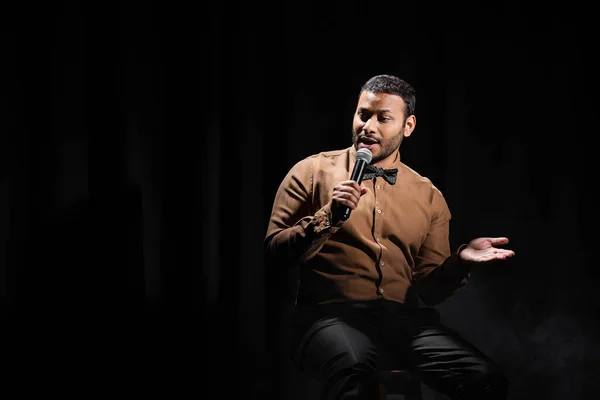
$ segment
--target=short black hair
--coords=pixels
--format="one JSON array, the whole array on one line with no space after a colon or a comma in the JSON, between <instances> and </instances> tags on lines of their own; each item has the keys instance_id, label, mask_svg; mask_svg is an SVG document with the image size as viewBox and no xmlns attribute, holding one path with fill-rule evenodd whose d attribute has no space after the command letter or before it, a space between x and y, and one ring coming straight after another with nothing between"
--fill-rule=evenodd
<instances>
[{"instance_id":1,"label":"short black hair","mask_svg":"<svg viewBox=\"0 0 600 400\"><path fill-rule=\"evenodd\" d=\"M382 93L396 95L400 96L404 101L406 105L405 113L406 112L405 118L411 115L415 114L416 104L416 92L413 86L397 76L382 74L383 75L378 75L371 78L362 85L359 96L365 91L376 93Z\"/></svg>"}]
</instances>

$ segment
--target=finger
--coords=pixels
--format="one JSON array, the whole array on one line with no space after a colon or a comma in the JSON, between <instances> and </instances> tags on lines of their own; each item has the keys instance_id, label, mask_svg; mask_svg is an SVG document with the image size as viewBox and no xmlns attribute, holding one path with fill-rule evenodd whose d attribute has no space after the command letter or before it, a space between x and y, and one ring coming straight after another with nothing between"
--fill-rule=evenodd
<instances>
[{"instance_id":1,"label":"finger","mask_svg":"<svg viewBox=\"0 0 600 400\"><path fill-rule=\"evenodd\" d=\"M353 209L357 206L359 199L357 196L352 193L339 191L334 194L333 199L335 201L341 204L343 204Z\"/></svg>"},{"instance_id":2,"label":"finger","mask_svg":"<svg viewBox=\"0 0 600 400\"><path fill-rule=\"evenodd\" d=\"M341 187L336 189L335 189L333 193L333 197L349 198L353 198L357 200L359 199L361 195L361 191L348 187Z\"/></svg>"},{"instance_id":3,"label":"finger","mask_svg":"<svg viewBox=\"0 0 600 400\"><path fill-rule=\"evenodd\" d=\"M362 188L361 187L356 181L352 180L345 180L347 181L342 181L338 183L340 185L346 187L351 187L358 191Z\"/></svg>"},{"instance_id":4,"label":"finger","mask_svg":"<svg viewBox=\"0 0 600 400\"><path fill-rule=\"evenodd\" d=\"M496 249L492 254L488 256L490 259L495 260L504 260L511 257L515 255L514 251L510 250Z\"/></svg>"},{"instance_id":5,"label":"finger","mask_svg":"<svg viewBox=\"0 0 600 400\"><path fill-rule=\"evenodd\" d=\"M505 237L496 237L494 238L490 238L490 241L492 245L504 245L508 243L509 241L509 239Z\"/></svg>"},{"instance_id":6,"label":"finger","mask_svg":"<svg viewBox=\"0 0 600 400\"><path fill-rule=\"evenodd\" d=\"M333 193L333 197L348 198L354 198L356 202L358 200L362 194L361 195L361 190L358 189L358 190L350 186L336 186L334 189Z\"/></svg>"},{"instance_id":7,"label":"finger","mask_svg":"<svg viewBox=\"0 0 600 400\"><path fill-rule=\"evenodd\" d=\"M334 186L334 191L338 190L339 191L352 191L357 193L358 194L362 189L363 188L356 183L357 182L351 181L347 181L345 182L341 182Z\"/></svg>"}]
</instances>

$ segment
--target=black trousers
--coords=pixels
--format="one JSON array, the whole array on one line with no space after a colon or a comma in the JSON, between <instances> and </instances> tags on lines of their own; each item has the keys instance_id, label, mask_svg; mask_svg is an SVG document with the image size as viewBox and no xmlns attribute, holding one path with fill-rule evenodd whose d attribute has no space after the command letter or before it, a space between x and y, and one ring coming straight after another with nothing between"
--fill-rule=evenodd
<instances>
[{"instance_id":1,"label":"black trousers","mask_svg":"<svg viewBox=\"0 0 600 400\"><path fill-rule=\"evenodd\" d=\"M369 302L312 306L296 306L293 315L291 353L294 364L303 372L323 383L324 389L324 399L338 400L361 399L369 400L378 399L378 371L384 368L395 368L409 369L418 375L424 383L434 390L445 394L451 399L506 400L508 387L507 379L491 359L447 327L441 325L437 311L432 308L410 308L399 303L386 300L377 300Z\"/></svg>"}]
</instances>

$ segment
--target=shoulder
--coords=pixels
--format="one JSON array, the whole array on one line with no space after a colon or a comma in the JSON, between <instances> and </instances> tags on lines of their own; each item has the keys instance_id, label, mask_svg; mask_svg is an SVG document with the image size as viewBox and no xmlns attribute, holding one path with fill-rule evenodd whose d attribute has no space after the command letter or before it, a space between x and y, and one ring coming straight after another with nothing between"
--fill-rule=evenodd
<instances>
[{"instance_id":1,"label":"shoulder","mask_svg":"<svg viewBox=\"0 0 600 400\"><path fill-rule=\"evenodd\" d=\"M446 207L444 196L440 189L434 184L430 178L422 175L413 169L409 167L404 163L400 163L400 170L402 170L403 178L407 184L416 186L421 194L432 203L439 203L444 207Z\"/></svg>"},{"instance_id":2,"label":"shoulder","mask_svg":"<svg viewBox=\"0 0 600 400\"><path fill-rule=\"evenodd\" d=\"M321 170L329 170L330 167L335 167L343 165L347 165L350 155L350 148L344 149L325 151L309 155L298 161L290 168L288 175L299 175L303 176L312 175Z\"/></svg>"},{"instance_id":3,"label":"shoulder","mask_svg":"<svg viewBox=\"0 0 600 400\"><path fill-rule=\"evenodd\" d=\"M437 191L441 193L439 190L428 177L422 175L415 170L409 167L405 163L400 163L400 168L399 168L402 172L405 181L410 184L417 184L422 185L426 188Z\"/></svg>"},{"instance_id":4,"label":"shoulder","mask_svg":"<svg viewBox=\"0 0 600 400\"><path fill-rule=\"evenodd\" d=\"M312 154L302 159L295 164L294 169L300 168L301 169L307 168L314 169L322 168L328 166L343 165L347 165L350 158L350 147L345 149L340 149L320 152L318 153Z\"/></svg>"},{"instance_id":5,"label":"shoulder","mask_svg":"<svg viewBox=\"0 0 600 400\"><path fill-rule=\"evenodd\" d=\"M336 162L340 160L347 160L350 155L350 148L345 148L347 149L342 149L326 151L320 152L307 157L309 159L313 161L322 162Z\"/></svg>"}]
</instances>

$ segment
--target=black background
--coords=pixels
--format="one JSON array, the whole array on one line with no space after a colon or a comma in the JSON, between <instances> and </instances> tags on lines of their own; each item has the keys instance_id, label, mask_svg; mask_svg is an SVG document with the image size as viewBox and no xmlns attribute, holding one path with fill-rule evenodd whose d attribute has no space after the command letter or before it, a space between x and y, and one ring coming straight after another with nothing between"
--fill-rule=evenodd
<instances>
[{"instance_id":1,"label":"black background","mask_svg":"<svg viewBox=\"0 0 600 400\"><path fill-rule=\"evenodd\" d=\"M417 129L402 145L402 161L429 178L443 191L453 213L452 246L478 236L508 236L516 257L500 265L474 269L469 287L439 306L444 321L491 356L505 369L512 383L509 399L592 399L598 391L598 286L595 185L595 80L592 11L572 2L559 7L498 3L482 6L394 3L223 3L130 2L87 4L67 1L59 4L2 6L3 53L0 217L0 289L9 382L22 390L76 395L106 392L206 397L213 389L228 397L294 399L300 384L287 359L285 318L296 273L264 265L262 244L275 190L288 169L307 154L349 146L352 115L360 85L374 74L389 73L403 77L417 87Z\"/></svg>"}]
</instances>

